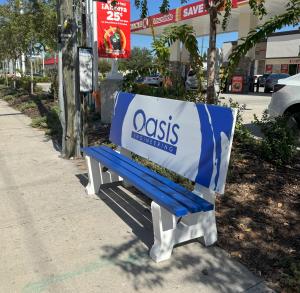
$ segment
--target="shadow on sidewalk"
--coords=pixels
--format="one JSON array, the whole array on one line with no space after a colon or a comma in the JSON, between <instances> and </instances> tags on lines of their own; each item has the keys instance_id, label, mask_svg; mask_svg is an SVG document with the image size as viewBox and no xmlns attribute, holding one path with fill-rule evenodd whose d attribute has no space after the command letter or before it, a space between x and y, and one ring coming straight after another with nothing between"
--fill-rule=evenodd
<instances>
[{"instance_id":1,"label":"shadow on sidewalk","mask_svg":"<svg viewBox=\"0 0 300 293\"><path fill-rule=\"evenodd\" d=\"M153 290L157 289L162 290L169 287L169 282L181 283L183 288L194 288L199 285L201 289L208 288L217 292L243 292L257 284L260 281L252 275L246 268L231 259L226 252L216 247L207 248L202 246L197 239L177 246L176 246L170 260L157 264L149 256L149 250L153 243L153 235L152 220L150 208L150 201L141 194L134 188L125 189L120 182L108 184L101 188L97 196L123 221L129 226L136 237L130 237L124 240L120 239L117 242L124 241L120 244L101 247L101 258L117 266L131 283L135 290L139 291L148 289ZM86 186L88 182L87 174L76 175L82 185ZM114 243L113 238L111 243Z\"/></svg>"},{"instance_id":2,"label":"shadow on sidewalk","mask_svg":"<svg viewBox=\"0 0 300 293\"><path fill-rule=\"evenodd\" d=\"M134 188L130 188L126 189L123 187L121 182L114 182L116 183L106 184L102 187L97 195L115 214L131 228L133 233L140 239L149 250L153 243L153 233L151 211L150 204L151 202L144 197ZM77 174L76 176L79 180L82 185L85 186L88 184L88 174Z\"/></svg>"}]
</instances>

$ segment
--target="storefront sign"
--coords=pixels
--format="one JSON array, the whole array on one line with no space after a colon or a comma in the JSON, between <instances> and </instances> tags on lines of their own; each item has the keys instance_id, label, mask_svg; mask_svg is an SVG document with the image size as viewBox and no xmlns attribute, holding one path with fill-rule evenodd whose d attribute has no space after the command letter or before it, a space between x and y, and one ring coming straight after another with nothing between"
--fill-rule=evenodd
<instances>
[{"instance_id":1,"label":"storefront sign","mask_svg":"<svg viewBox=\"0 0 300 293\"><path fill-rule=\"evenodd\" d=\"M79 47L78 50L79 68L78 73L79 71L79 76L80 92L85 93L92 92L93 90L93 52L92 48Z\"/></svg>"},{"instance_id":2,"label":"storefront sign","mask_svg":"<svg viewBox=\"0 0 300 293\"><path fill-rule=\"evenodd\" d=\"M117 5L113 7L111 4L112 0L108 0L107 3L101 2L97 2L98 33L98 54L100 57L111 58L129 58L130 54L130 0L118 0Z\"/></svg>"},{"instance_id":3,"label":"storefront sign","mask_svg":"<svg viewBox=\"0 0 300 293\"><path fill-rule=\"evenodd\" d=\"M201 2L198 2L182 7L181 12L181 20L189 19L192 18L197 17L208 14L208 13L205 9L205 5L203 1L199 1Z\"/></svg>"},{"instance_id":4,"label":"storefront sign","mask_svg":"<svg viewBox=\"0 0 300 293\"><path fill-rule=\"evenodd\" d=\"M152 25L153 27L157 27L163 25L174 23L176 22L176 9L174 9L165 14L160 13L137 21L132 22L131 25L131 30L132 32L137 31L148 28Z\"/></svg>"},{"instance_id":5,"label":"storefront sign","mask_svg":"<svg viewBox=\"0 0 300 293\"><path fill-rule=\"evenodd\" d=\"M289 65L287 64L282 64L281 67L281 73L285 73L288 74L289 72Z\"/></svg>"},{"instance_id":6,"label":"storefront sign","mask_svg":"<svg viewBox=\"0 0 300 293\"><path fill-rule=\"evenodd\" d=\"M208 14L207 10L205 9L205 5L203 0L191 4L180 7L176 9L169 10L167 13L163 14L160 13L140 20L135 21L131 23L131 31L133 32L138 31L149 28L152 24L154 28L155 27L175 23L184 20L194 18ZM232 8L237 8L239 3L247 2L249 0L232 0ZM225 8L221 8L222 11Z\"/></svg>"},{"instance_id":7,"label":"storefront sign","mask_svg":"<svg viewBox=\"0 0 300 293\"><path fill-rule=\"evenodd\" d=\"M110 135L110 140L114 143L152 161L217 192L223 193L229 159L230 148L232 141L236 114L236 110L230 108L169 99L124 93L117 93Z\"/></svg>"},{"instance_id":8,"label":"storefront sign","mask_svg":"<svg viewBox=\"0 0 300 293\"><path fill-rule=\"evenodd\" d=\"M273 69L273 65L268 64L267 66L266 64L266 68L265 72L268 73L272 73Z\"/></svg>"},{"instance_id":9,"label":"storefront sign","mask_svg":"<svg viewBox=\"0 0 300 293\"><path fill-rule=\"evenodd\" d=\"M241 76L233 76L232 81L232 92L239 93L241 93L243 90L243 77Z\"/></svg>"}]
</instances>

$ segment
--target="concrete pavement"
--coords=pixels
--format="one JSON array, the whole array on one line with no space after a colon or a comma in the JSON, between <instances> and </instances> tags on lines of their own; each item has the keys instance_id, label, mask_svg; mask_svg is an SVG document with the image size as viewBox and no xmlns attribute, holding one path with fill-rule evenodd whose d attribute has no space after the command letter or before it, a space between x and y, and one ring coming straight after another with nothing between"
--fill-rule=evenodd
<instances>
[{"instance_id":1,"label":"concrete pavement","mask_svg":"<svg viewBox=\"0 0 300 293\"><path fill-rule=\"evenodd\" d=\"M246 109L242 113L243 122L247 125L251 124L251 123L254 119L253 115L256 114L260 119L265 109L266 110L267 109L272 97L271 94L259 93L252 93L247 95L243 94L237 94L231 93L227 94L220 94L220 97L222 97L226 99L221 99L221 102L228 103L230 98L235 102L237 102L241 105L245 104L246 105Z\"/></svg>"},{"instance_id":2,"label":"concrete pavement","mask_svg":"<svg viewBox=\"0 0 300 293\"><path fill-rule=\"evenodd\" d=\"M86 196L83 184L86 183L85 171L80 161L68 161L60 159L51 142L46 139L43 132L29 127L30 119L7 106L6 102L0 101L0 280L0 293L20 292L25 293L48 292L54 293L77 292L83 293L134 292L269 292L261 280L248 271L245 267L234 261L222 250L217 247L206 248L197 242L175 248L171 260L158 264L154 263L147 255L153 240L149 206L140 195L135 195L119 186L107 186L99 196Z\"/></svg>"}]
</instances>

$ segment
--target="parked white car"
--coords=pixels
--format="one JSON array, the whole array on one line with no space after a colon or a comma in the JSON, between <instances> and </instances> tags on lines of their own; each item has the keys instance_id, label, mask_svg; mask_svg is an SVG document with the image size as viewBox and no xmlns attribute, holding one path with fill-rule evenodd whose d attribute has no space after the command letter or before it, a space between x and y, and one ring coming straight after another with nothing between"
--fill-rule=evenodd
<instances>
[{"instance_id":1,"label":"parked white car","mask_svg":"<svg viewBox=\"0 0 300 293\"><path fill-rule=\"evenodd\" d=\"M185 83L185 87L187 91L193 90L197 90L199 86L198 78L197 77L196 72L195 72L192 70L190 70L187 75ZM207 79L205 78L202 82L202 91L206 92L207 90ZM216 82L215 87L216 92L219 92L219 84L217 83ZM205 71L204 70L204 75L207 76L207 72Z\"/></svg>"},{"instance_id":2,"label":"parked white car","mask_svg":"<svg viewBox=\"0 0 300 293\"><path fill-rule=\"evenodd\" d=\"M199 84L197 76L195 71L191 70L188 71L185 83L186 90L197 90L199 86ZM207 83L203 83L202 85L202 89L205 90L207 89Z\"/></svg>"},{"instance_id":3,"label":"parked white car","mask_svg":"<svg viewBox=\"0 0 300 293\"><path fill-rule=\"evenodd\" d=\"M162 86L163 82L163 78L158 74L153 75L149 76L148 76L144 78L143 83L144 84L155 86Z\"/></svg>"},{"instance_id":4,"label":"parked white car","mask_svg":"<svg viewBox=\"0 0 300 293\"><path fill-rule=\"evenodd\" d=\"M289 117L289 123L294 131L298 137L300 142L300 72L299 74L286 78L279 80L277 85L274 86L274 92L271 101L269 105L268 110L270 117L275 117L284 115Z\"/></svg>"}]
</instances>

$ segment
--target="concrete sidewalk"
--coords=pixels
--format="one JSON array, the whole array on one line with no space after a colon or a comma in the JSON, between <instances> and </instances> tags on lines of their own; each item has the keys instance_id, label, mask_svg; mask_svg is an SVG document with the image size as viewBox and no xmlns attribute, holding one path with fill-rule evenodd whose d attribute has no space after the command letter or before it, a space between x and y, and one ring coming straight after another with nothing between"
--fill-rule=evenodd
<instances>
[{"instance_id":1,"label":"concrete sidewalk","mask_svg":"<svg viewBox=\"0 0 300 293\"><path fill-rule=\"evenodd\" d=\"M30 127L30 119L10 108L0 100L0 280L0 293L21 292L25 293L48 292L55 293L64 292L97 293L116 292L238 292L270 292L263 283L240 264L234 261L222 250L216 247L204 248L197 242L175 248L171 260L158 264L154 263L148 256L148 250L152 243L151 215L148 206L143 199L128 192L119 186L109 186L97 197L86 197L83 185L86 181L85 172L78 161L66 161L59 158L59 153L55 151L51 142L46 139L42 132Z\"/></svg>"}]
</instances>

